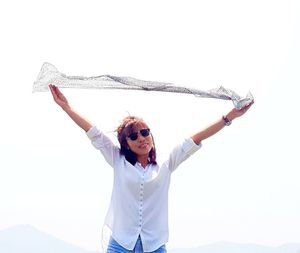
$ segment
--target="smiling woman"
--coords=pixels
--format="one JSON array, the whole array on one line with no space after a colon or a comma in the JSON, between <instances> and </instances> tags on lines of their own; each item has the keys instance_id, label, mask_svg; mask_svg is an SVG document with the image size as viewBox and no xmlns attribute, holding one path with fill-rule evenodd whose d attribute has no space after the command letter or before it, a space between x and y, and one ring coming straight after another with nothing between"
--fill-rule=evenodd
<instances>
[{"instance_id":1,"label":"smiling woman","mask_svg":"<svg viewBox=\"0 0 300 253\"><path fill-rule=\"evenodd\" d=\"M94 147L100 151L109 165L113 168L114 174L113 190L110 204L105 221L105 225L111 230L111 236L107 251L108 253L121 252L158 252L166 252L165 245L168 241L169 234L168 229L168 195L171 176L180 164L197 151L202 146L202 141L217 133L226 126L230 125L231 121L238 117L243 115L251 106L253 102L239 110L235 108L225 115L221 117L214 123L185 140L174 148L165 162L160 165L156 163L156 152L153 137L147 124L139 117L129 116L124 119L116 130L120 147L116 146L103 132L79 114L69 105L68 101L61 91L55 85L48 85L55 101L70 117L76 124L84 130L91 141Z\"/></svg>"},{"instance_id":2,"label":"smiling woman","mask_svg":"<svg viewBox=\"0 0 300 253\"><path fill-rule=\"evenodd\" d=\"M194 247L215 241L250 242L274 246L290 242L300 243L300 162L298 151L300 140L299 106L300 62L300 1L257 0L253 1L223 0L201 1L160 0L148 1L106 1L16 0L12 1L0 1L1 40L0 44L1 80L0 108L2 121L0 135L0 230L18 224L30 224L57 237L92 251L99 251L101 226L104 222L112 188L113 171L98 151L91 146L87 137L53 102L46 82L44 93L31 93L33 83L44 61L51 62L64 74L94 76L105 74L131 76L147 80L159 80L206 90L223 85L243 96L250 89L255 96L256 104L249 114L234 122L219 135L203 142L203 149L181 165L173 176L169 194L169 223L170 237L167 249ZM106 90L61 88L72 106L94 122L118 145L117 137L112 132L128 113L142 117L149 127L154 138L158 164L166 160L172 148L184 138L217 119L231 109L232 101L198 98L190 94L175 94L154 91Z\"/></svg>"},{"instance_id":3,"label":"smiling woman","mask_svg":"<svg viewBox=\"0 0 300 253\"><path fill-rule=\"evenodd\" d=\"M130 163L134 165L138 160L144 168L148 163L156 164L156 151L154 143L154 140L149 128L143 120L137 117L131 116L127 116L123 121L117 129L117 134L120 145L120 151Z\"/></svg>"}]
</instances>

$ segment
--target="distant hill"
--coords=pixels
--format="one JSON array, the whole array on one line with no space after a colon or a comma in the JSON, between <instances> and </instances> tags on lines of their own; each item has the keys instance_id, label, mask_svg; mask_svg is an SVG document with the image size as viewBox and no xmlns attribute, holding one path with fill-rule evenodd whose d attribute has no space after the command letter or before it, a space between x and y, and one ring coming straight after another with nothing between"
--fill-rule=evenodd
<instances>
[{"instance_id":1,"label":"distant hill","mask_svg":"<svg viewBox=\"0 0 300 253\"><path fill-rule=\"evenodd\" d=\"M20 225L13 227L0 231L0 252L3 253L95 253L95 252L84 249L74 245L68 243L44 232L40 231L32 226L28 225Z\"/></svg>"},{"instance_id":2,"label":"distant hill","mask_svg":"<svg viewBox=\"0 0 300 253\"><path fill-rule=\"evenodd\" d=\"M29 225L19 225L4 230L0 230L0 253L101 253L94 251L90 251L71 244L57 238L51 235L41 231ZM223 242L219 242L192 249L179 249L169 250L168 253L300 253L300 244L286 244L279 247L270 247L252 244L243 244Z\"/></svg>"},{"instance_id":3,"label":"distant hill","mask_svg":"<svg viewBox=\"0 0 300 253\"><path fill-rule=\"evenodd\" d=\"M300 244L286 244L279 247L271 247L253 244L244 244L224 242L217 242L219 243L215 243L207 245L192 249L178 249L170 251L170 253L300 253Z\"/></svg>"}]
</instances>

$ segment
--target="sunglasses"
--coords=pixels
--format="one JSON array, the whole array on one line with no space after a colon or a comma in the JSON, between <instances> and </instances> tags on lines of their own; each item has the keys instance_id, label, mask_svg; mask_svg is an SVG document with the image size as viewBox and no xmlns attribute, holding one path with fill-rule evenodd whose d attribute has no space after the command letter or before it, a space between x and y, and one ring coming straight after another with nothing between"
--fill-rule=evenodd
<instances>
[{"instance_id":1,"label":"sunglasses","mask_svg":"<svg viewBox=\"0 0 300 253\"><path fill-rule=\"evenodd\" d=\"M141 135L141 136L145 137L149 136L150 132L150 129L141 129L139 132ZM133 132L133 134L132 132L129 136L128 134L128 138L132 141L134 141L138 139L138 132Z\"/></svg>"}]
</instances>

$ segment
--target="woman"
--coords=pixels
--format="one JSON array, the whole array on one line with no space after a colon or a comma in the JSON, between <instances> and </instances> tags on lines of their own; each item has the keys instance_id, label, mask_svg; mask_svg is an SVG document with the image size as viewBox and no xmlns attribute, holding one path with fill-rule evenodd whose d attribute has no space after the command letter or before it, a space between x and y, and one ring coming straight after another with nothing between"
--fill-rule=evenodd
<instances>
[{"instance_id":1,"label":"woman","mask_svg":"<svg viewBox=\"0 0 300 253\"><path fill-rule=\"evenodd\" d=\"M110 206L104 223L111 229L112 235L108 246L107 253L154 252L159 253L166 252L165 244L168 242L168 192L171 174L178 166L182 162L195 152L201 147L201 142L219 131L225 126L230 124L232 120L243 115L251 106L251 104L240 110L232 109L227 115L222 117L213 124L195 134L173 149L166 162L160 165L156 164L156 153L154 140L149 127L142 119L131 116L126 117L117 129L117 134L120 147L113 144L112 141L90 122L77 113L69 104L65 97L57 87L53 85L49 85L52 94L55 102L67 113L74 122L86 132L95 148L101 151L105 159L114 168L114 176L113 189Z\"/></svg>"}]
</instances>

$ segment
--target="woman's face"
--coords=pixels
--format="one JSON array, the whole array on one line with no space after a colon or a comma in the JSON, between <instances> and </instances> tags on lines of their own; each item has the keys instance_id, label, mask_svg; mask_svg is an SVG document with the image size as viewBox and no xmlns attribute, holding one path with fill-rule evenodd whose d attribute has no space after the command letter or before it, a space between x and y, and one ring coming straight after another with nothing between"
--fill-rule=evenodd
<instances>
[{"instance_id":1,"label":"woman's face","mask_svg":"<svg viewBox=\"0 0 300 253\"><path fill-rule=\"evenodd\" d=\"M152 136L148 127L145 123L142 122L135 125L134 129L131 134L127 137L127 143L131 151L135 153L137 157L147 156L148 158L149 153L153 146L153 141Z\"/></svg>"}]
</instances>

